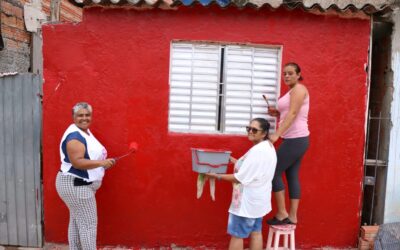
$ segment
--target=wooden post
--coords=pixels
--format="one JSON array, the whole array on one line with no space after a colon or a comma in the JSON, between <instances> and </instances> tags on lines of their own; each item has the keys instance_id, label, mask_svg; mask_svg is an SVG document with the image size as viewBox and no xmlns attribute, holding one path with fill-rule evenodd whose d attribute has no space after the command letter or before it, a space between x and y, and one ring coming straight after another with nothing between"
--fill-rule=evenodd
<instances>
[{"instance_id":1,"label":"wooden post","mask_svg":"<svg viewBox=\"0 0 400 250\"><path fill-rule=\"evenodd\" d=\"M40 75L40 79L42 79L43 71L43 66L42 47L42 38L41 29L38 29L37 32L32 33L32 50L31 48L32 56L32 72Z\"/></svg>"},{"instance_id":2,"label":"wooden post","mask_svg":"<svg viewBox=\"0 0 400 250\"><path fill-rule=\"evenodd\" d=\"M60 10L61 0L51 0L50 9L50 21L52 22L56 22L60 20Z\"/></svg>"}]
</instances>

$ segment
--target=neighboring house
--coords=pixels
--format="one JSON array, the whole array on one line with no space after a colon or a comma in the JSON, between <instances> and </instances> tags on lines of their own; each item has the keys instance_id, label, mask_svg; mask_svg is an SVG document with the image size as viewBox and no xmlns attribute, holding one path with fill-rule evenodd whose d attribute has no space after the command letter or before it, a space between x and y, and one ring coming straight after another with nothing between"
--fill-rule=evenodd
<instances>
[{"instance_id":1,"label":"neighboring house","mask_svg":"<svg viewBox=\"0 0 400 250\"><path fill-rule=\"evenodd\" d=\"M1 3L1 34L3 43L2 50L0 53L0 72L29 72L30 64L30 49L31 37L30 33L26 31L23 16L23 6L27 1L11 1L3 0Z\"/></svg>"},{"instance_id":2,"label":"neighboring house","mask_svg":"<svg viewBox=\"0 0 400 250\"><path fill-rule=\"evenodd\" d=\"M1 23L0 28L0 177L0 245L39 247L43 246L43 221L42 198L41 165L41 133L42 117L41 113L42 73L42 56L41 23L51 21L62 21L77 22L81 20L82 10L66 1L52 1L52 7L49 1L0 0Z\"/></svg>"},{"instance_id":3,"label":"neighboring house","mask_svg":"<svg viewBox=\"0 0 400 250\"><path fill-rule=\"evenodd\" d=\"M0 41L0 73L11 72L25 73L26 72L32 72L32 62L33 58L32 51L33 44L32 37L32 33L36 33L38 31L28 31L25 24L26 16L35 17L30 20L37 21L40 29L40 22L47 22L51 20L50 9L51 11L50 0L37 1L21 0L2 0L0 3L1 18ZM53 18L57 19L52 21L78 22L81 21L82 10L65 0L52 1L59 4L53 6ZM24 6L30 6L24 13ZM41 51L39 50L37 57L41 57Z\"/></svg>"}]
</instances>

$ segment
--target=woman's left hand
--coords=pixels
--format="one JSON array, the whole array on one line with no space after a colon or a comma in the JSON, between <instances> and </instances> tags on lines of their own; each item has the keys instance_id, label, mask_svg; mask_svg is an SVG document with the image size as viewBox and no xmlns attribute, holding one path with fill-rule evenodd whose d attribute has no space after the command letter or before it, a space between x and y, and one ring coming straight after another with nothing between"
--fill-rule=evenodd
<instances>
[{"instance_id":1,"label":"woman's left hand","mask_svg":"<svg viewBox=\"0 0 400 250\"><path fill-rule=\"evenodd\" d=\"M270 134L269 136L269 140L273 143L275 143L279 138L279 137L275 132L274 134Z\"/></svg>"}]
</instances>

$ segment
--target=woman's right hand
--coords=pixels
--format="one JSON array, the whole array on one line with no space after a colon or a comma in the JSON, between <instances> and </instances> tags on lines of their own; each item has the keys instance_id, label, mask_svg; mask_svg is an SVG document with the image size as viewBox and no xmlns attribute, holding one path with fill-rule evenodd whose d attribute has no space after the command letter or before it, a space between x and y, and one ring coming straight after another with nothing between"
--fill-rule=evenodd
<instances>
[{"instance_id":1,"label":"woman's right hand","mask_svg":"<svg viewBox=\"0 0 400 250\"><path fill-rule=\"evenodd\" d=\"M114 158L109 158L105 160L103 160L103 164L102 164L105 169L107 169L113 166L113 164L114 166L116 162Z\"/></svg>"},{"instance_id":2,"label":"woman's right hand","mask_svg":"<svg viewBox=\"0 0 400 250\"><path fill-rule=\"evenodd\" d=\"M268 111L267 114L273 117L277 117L281 114L280 113L276 108L272 107L268 107Z\"/></svg>"}]
</instances>

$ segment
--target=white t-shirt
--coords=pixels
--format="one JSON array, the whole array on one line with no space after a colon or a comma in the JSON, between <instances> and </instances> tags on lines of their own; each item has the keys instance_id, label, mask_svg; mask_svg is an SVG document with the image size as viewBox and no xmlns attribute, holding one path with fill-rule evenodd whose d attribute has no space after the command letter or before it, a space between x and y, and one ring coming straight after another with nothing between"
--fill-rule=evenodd
<instances>
[{"instance_id":1,"label":"white t-shirt","mask_svg":"<svg viewBox=\"0 0 400 250\"><path fill-rule=\"evenodd\" d=\"M85 170L78 169L73 167L68 158L66 150L66 145L68 141L74 139L79 141L85 145L85 154L83 158L93 160L104 160L107 156L107 152L105 148L94 136L88 128L88 134L79 129L75 124L71 124L65 132L61 140L60 145L61 169L63 173L75 176L83 179L89 182L94 181L101 181L104 175L105 169L101 167Z\"/></svg>"},{"instance_id":2,"label":"white t-shirt","mask_svg":"<svg viewBox=\"0 0 400 250\"><path fill-rule=\"evenodd\" d=\"M233 189L232 200L229 212L236 215L249 218L257 218L265 216L269 212L271 211L271 200L272 182L277 162L277 158L275 149L269 141L262 141L251 148L245 155L238 159L237 163L235 165L235 170L234 177L241 183L233 183Z\"/></svg>"}]
</instances>

